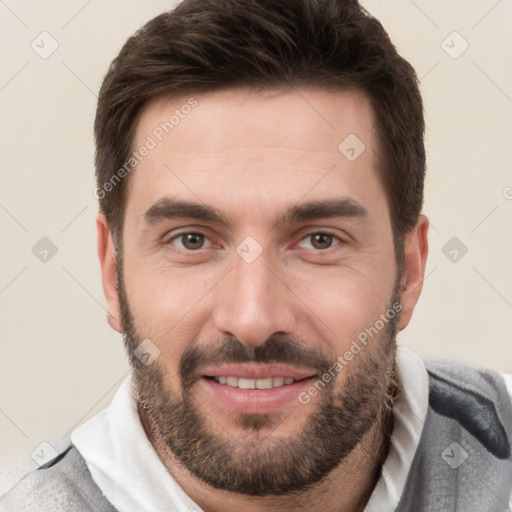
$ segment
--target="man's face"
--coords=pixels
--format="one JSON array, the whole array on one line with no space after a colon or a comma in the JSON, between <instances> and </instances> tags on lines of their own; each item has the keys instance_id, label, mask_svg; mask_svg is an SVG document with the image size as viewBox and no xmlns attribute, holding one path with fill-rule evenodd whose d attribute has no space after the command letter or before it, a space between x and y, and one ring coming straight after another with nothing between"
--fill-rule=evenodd
<instances>
[{"instance_id":1,"label":"man's face","mask_svg":"<svg viewBox=\"0 0 512 512\"><path fill-rule=\"evenodd\" d=\"M138 164L127 189L120 281L123 326L146 419L154 435L195 475L217 487L254 494L275 494L303 488L325 476L349 454L382 415L386 393L391 383L399 281L386 196L378 175L380 162L374 116L367 97L357 92L294 91L276 94L231 90L193 96L198 103L160 142L154 131L188 101L188 97L152 101L144 110L137 126L133 148L147 145L149 135L157 144ZM160 353L147 367L132 354L142 340L151 340L149 352ZM184 203L198 205L190 211Z\"/></svg>"}]
</instances>

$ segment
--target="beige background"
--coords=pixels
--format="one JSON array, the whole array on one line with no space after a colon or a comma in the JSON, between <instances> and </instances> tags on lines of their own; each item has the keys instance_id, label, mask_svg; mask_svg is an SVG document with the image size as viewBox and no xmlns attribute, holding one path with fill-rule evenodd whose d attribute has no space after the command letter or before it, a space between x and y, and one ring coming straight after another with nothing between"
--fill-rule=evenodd
<instances>
[{"instance_id":1,"label":"beige background","mask_svg":"<svg viewBox=\"0 0 512 512\"><path fill-rule=\"evenodd\" d=\"M9 0L0 3L0 41L2 52L0 75L0 136L1 152L0 223L2 235L0 278L1 357L0 362L0 472L27 453L49 449L46 441L58 449L60 440L79 423L105 407L128 370L120 336L108 328L95 249L95 213L92 128L97 92L108 65L125 41L142 23L174 4L168 1L74 0L43 2ZM428 125L427 145L429 166L425 210L431 221L430 242L431 250L423 295L411 326L398 339L421 356L445 355L512 372L511 332L512 328L512 89L512 2L491 0L367 0L363 4L384 23L400 52L412 62L421 78ZM49 238L59 251L44 264L32 253L33 246L43 237ZM454 263L442 251L451 238L457 237L469 250ZM16 470L1 480L0 493L17 480ZM31 46L32 42L39 53L51 50L54 39L59 47L44 60ZM37 467L29 457L24 468Z\"/></svg>"}]
</instances>

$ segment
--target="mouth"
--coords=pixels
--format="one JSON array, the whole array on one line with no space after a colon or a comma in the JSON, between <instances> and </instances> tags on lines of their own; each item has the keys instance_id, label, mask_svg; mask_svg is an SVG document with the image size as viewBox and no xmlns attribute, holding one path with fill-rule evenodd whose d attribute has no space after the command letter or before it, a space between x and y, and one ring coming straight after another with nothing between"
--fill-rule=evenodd
<instances>
[{"instance_id":1,"label":"mouth","mask_svg":"<svg viewBox=\"0 0 512 512\"><path fill-rule=\"evenodd\" d=\"M236 388L249 390L250 389L257 389L261 390L281 387L285 385L293 384L295 382L299 382L304 379L297 380L287 377L272 377L256 379L246 378L240 378L233 376L215 376L213 377L207 377L218 383Z\"/></svg>"},{"instance_id":2,"label":"mouth","mask_svg":"<svg viewBox=\"0 0 512 512\"><path fill-rule=\"evenodd\" d=\"M208 394L208 404L213 399L214 403L230 410L239 412L257 414L276 412L295 402L299 405L298 398L299 394L312 384L317 375L314 370L302 369L281 365L238 364L206 369L199 380L202 385L202 391Z\"/></svg>"}]
</instances>

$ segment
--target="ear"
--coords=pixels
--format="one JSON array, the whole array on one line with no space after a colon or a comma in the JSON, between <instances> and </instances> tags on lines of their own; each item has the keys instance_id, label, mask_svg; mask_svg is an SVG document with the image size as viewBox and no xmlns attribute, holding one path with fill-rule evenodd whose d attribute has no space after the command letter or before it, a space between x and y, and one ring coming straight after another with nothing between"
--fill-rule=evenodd
<instances>
[{"instance_id":1,"label":"ear","mask_svg":"<svg viewBox=\"0 0 512 512\"><path fill-rule=\"evenodd\" d=\"M120 308L117 287L117 264L112 236L106 219L104 215L100 213L97 217L96 223L97 231L97 248L101 269L104 294L107 302L108 312L107 319L110 326L118 332L122 332Z\"/></svg>"},{"instance_id":2,"label":"ear","mask_svg":"<svg viewBox=\"0 0 512 512\"><path fill-rule=\"evenodd\" d=\"M416 224L410 233L407 234L404 241L404 254L405 266L403 270L401 282L401 292L400 299L402 307L397 327L400 330L404 329L409 323L415 306L418 300L422 290L427 257L428 255L428 229L429 223L426 216L420 215Z\"/></svg>"}]
</instances>

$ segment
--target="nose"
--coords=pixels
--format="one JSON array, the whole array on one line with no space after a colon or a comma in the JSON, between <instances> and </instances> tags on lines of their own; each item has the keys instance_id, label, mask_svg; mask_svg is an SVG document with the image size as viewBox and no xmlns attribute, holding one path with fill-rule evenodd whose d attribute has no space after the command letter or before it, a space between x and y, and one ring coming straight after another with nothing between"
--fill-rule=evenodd
<instances>
[{"instance_id":1,"label":"nose","mask_svg":"<svg viewBox=\"0 0 512 512\"><path fill-rule=\"evenodd\" d=\"M288 334L293 332L295 328L296 315L295 311L297 300L292 291L288 288L285 276L277 270L270 268L268 259L264 252L254 262L248 263L235 254L234 259L234 267L223 280L218 290L217 302L213 316L216 328L225 335L231 335L235 337L242 343L249 346L257 346L262 344L273 334Z\"/></svg>"}]
</instances>

